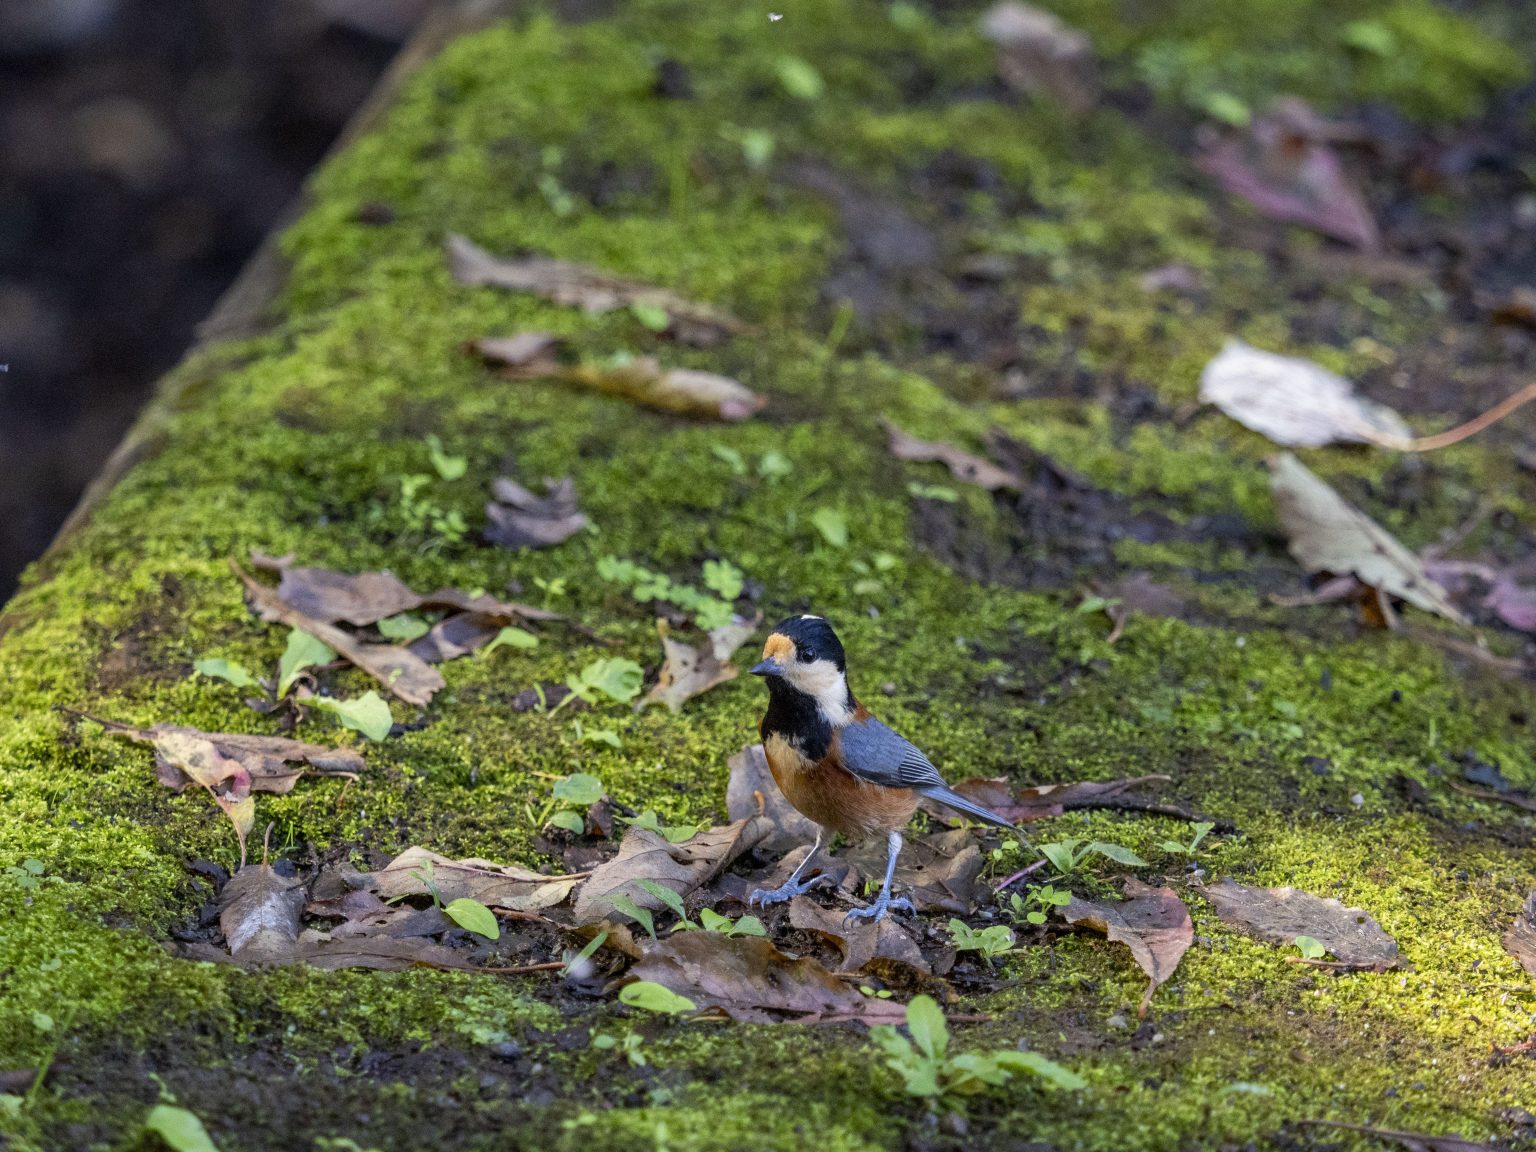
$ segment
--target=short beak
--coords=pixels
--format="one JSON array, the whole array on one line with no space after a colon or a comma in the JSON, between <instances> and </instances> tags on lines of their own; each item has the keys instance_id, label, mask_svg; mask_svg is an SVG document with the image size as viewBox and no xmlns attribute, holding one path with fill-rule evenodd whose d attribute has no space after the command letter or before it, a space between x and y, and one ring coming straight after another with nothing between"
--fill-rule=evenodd
<instances>
[{"instance_id":1,"label":"short beak","mask_svg":"<svg viewBox=\"0 0 1536 1152\"><path fill-rule=\"evenodd\" d=\"M782 677L785 673L785 667L775 659L770 658L762 661L749 670L751 674L768 677Z\"/></svg>"}]
</instances>

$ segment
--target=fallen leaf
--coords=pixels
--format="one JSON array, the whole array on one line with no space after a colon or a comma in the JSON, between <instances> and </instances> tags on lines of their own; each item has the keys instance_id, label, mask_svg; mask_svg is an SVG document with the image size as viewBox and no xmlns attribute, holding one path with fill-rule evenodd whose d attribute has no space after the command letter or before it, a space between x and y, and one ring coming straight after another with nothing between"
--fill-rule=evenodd
<instances>
[{"instance_id":1,"label":"fallen leaf","mask_svg":"<svg viewBox=\"0 0 1536 1152\"><path fill-rule=\"evenodd\" d=\"M989 9L981 20L982 33L999 48L998 70L1007 86L1031 95L1052 98L1074 115L1081 116L1093 110L1099 99L1099 76L1090 41L1086 35L1066 24L1052 13L1015 0L1005 0Z\"/></svg>"},{"instance_id":2,"label":"fallen leaf","mask_svg":"<svg viewBox=\"0 0 1536 1152\"><path fill-rule=\"evenodd\" d=\"M1278 100L1267 113L1256 118L1243 134L1228 136L1196 158L1196 166L1217 179L1228 192L1246 199L1263 214L1275 220L1303 225L1330 237L1369 251L1381 247L1381 238L1373 214L1328 141L1332 128L1299 99Z\"/></svg>"},{"instance_id":3,"label":"fallen leaf","mask_svg":"<svg viewBox=\"0 0 1536 1152\"><path fill-rule=\"evenodd\" d=\"M827 936L843 954L842 971L859 972L870 966L898 965L921 975L933 975L933 969L923 956L916 942L894 916L875 922L866 920L846 921L846 912L833 908L826 908L805 896L798 896L789 903L790 926Z\"/></svg>"},{"instance_id":4,"label":"fallen leaf","mask_svg":"<svg viewBox=\"0 0 1536 1152\"><path fill-rule=\"evenodd\" d=\"M761 620L760 613L749 620L737 616L728 624L708 631L708 643L695 647L672 639L669 634L670 624L663 618L657 618L657 628L664 651L664 660L658 680L638 706L663 703L675 714L688 700L739 676L739 671L731 662L731 657L756 630Z\"/></svg>"},{"instance_id":5,"label":"fallen leaf","mask_svg":"<svg viewBox=\"0 0 1536 1152\"><path fill-rule=\"evenodd\" d=\"M749 328L727 312L685 299L668 290L640 282L621 278L591 267L548 258L499 258L460 235L450 235L446 243L450 270L456 282L470 286L491 286L532 294L564 306L580 307L589 314L600 314L623 308L662 309L670 321L665 331L680 341L701 346L712 345Z\"/></svg>"},{"instance_id":6,"label":"fallen leaf","mask_svg":"<svg viewBox=\"0 0 1536 1152\"><path fill-rule=\"evenodd\" d=\"M540 497L505 476L492 482L492 500L485 505L488 524L485 535L490 542L509 549L549 547L560 543L586 527L590 522L586 515L578 510L574 482L568 477L555 481L545 480L546 495Z\"/></svg>"},{"instance_id":7,"label":"fallen leaf","mask_svg":"<svg viewBox=\"0 0 1536 1152\"><path fill-rule=\"evenodd\" d=\"M146 1115L142 1125L144 1132L156 1135L172 1152L219 1152L200 1119L195 1113L170 1103L159 1103L152 1107Z\"/></svg>"},{"instance_id":8,"label":"fallen leaf","mask_svg":"<svg viewBox=\"0 0 1536 1152\"><path fill-rule=\"evenodd\" d=\"M553 876L477 858L453 860L418 846L407 849L382 869L369 875L378 897L389 900L409 895L427 895L429 890L424 878L428 870L441 900L445 902L460 898L471 898L489 907L531 913L558 905L587 877L587 873Z\"/></svg>"},{"instance_id":9,"label":"fallen leaf","mask_svg":"<svg viewBox=\"0 0 1536 1152\"><path fill-rule=\"evenodd\" d=\"M292 963L297 947L301 918L306 898L301 880L280 876L270 865L243 866L226 884L220 897L220 927L232 957L236 962L246 965Z\"/></svg>"},{"instance_id":10,"label":"fallen leaf","mask_svg":"<svg viewBox=\"0 0 1536 1152\"><path fill-rule=\"evenodd\" d=\"M1146 803L1118 803L1124 793L1153 782L1168 782L1171 778L1165 775L1150 775L1104 782L1079 782L1033 786L1014 791L1007 777L968 779L953 786L955 791L1012 822L1019 823L1057 817L1067 810L1104 808L1145 809ZM928 814L952 821L960 818L952 811L934 802L924 800L920 805Z\"/></svg>"},{"instance_id":11,"label":"fallen leaf","mask_svg":"<svg viewBox=\"0 0 1536 1152\"><path fill-rule=\"evenodd\" d=\"M1112 581L1096 585L1097 593L1106 600L1118 600L1121 608L1128 612L1150 617L1183 618L1188 614L1189 605L1184 596L1170 587L1156 582L1145 571L1136 571Z\"/></svg>"},{"instance_id":12,"label":"fallen leaf","mask_svg":"<svg viewBox=\"0 0 1536 1152\"><path fill-rule=\"evenodd\" d=\"M310 707L333 714L348 728L359 732L370 740L381 741L388 737L394 725L389 704L371 690L356 699L340 699L322 696L310 696L307 702Z\"/></svg>"},{"instance_id":13,"label":"fallen leaf","mask_svg":"<svg viewBox=\"0 0 1536 1152\"><path fill-rule=\"evenodd\" d=\"M410 642L408 649L429 664L439 663L465 656L483 648L492 642L503 628L499 617L473 612L459 612L444 618L432 626L426 634Z\"/></svg>"},{"instance_id":14,"label":"fallen leaf","mask_svg":"<svg viewBox=\"0 0 1536 1152\"><path fill-rule=\"evenodd\" d=\"M1346 966L1384 971L1400 965L1398 946L1373 917L1362 909L1346 907L1338 899L1325 899L1291 887L1269 888L1249 887L1228 879L1200 890L1223 922L1266 942L1289 947L1298 936L1310 936L1321 942L1334 957Z\"/></svg>"},{"instance_id":15,"label":"fallen leaf","mask_svg":"<svg viewBox=\"0 0 1536 1152\"><path fill-rule=\"evenodd\" d=\"M1153 888L1133 878L1125 881L1126 900L1115 902L1091 902L1075 896L1060 913L1069 924L1082 924L1105 933L1109 940L1126 944L1137 963L1149 977L1149 984L1139 1007L1139 1014L1144 1016L1156 990L1172 976L1184 954L1194 942L1193 925L1183 901L1168 887Z\"/></svg>"},{"instance_id":16,"label":"fallen leaf","mask_svg":"<svg viewBox=\"0 0 1536 1152\"><path fill-rule=\"evenodd\" d=\"M744 748L729 760L729 777L726 796L729 817L737 821L755 819L759 825L756 851L770 855L809 845L818 833L816 824L793 807L778 788L770 770L761 744L753 744Z\"/></svg>"},{"instance_id":17,"label":"fallen leaf","mask_svg":"<svg viewBox=\"0 0 1536 1152\"><path fill-rule=\"evenodd\" d=\"M1254 348L1240 340L1229 338L1219 353L1207 363L1201 375L1199 400L1216 406L1229 417L1284 447L1316 447L1334 443L1376 443L1412 440L1413 432L1395 411L1357 395L1349 381L1310 360L1279 355Z\"/></svg>"},{"instance_id":18,"label":"fallen leaf","mask_svg":"<svg viewBox=\"0 0 1536 1152\"><path fill-rule=\"evenodd\" d=\"M1319 1120L1299 1120L1300 1124L1313 1127L1321 1127L1358 1133L1395 1144L1409 1152L1500 1152L1496 1145L1468 1140L1454 1135L1438 1136L1412 1132L1376 1128L1339 1122Z\"/></svg>"},{"instance_id":19,"label":"fallen leaf","mask_svg":"<svg viewBox=\"0 0 1536 1152\"><path fill-rule=\"evenodd\" d=\"M1290 553L1309 574L1354 575L1364 584L1462 625L1468 621L1450 601L1444 589L1427 575L1419 559L1371 519L1347 503L1336 491L1287 452L1271 459L1271 490L1280 524L1289 541Z\"/></svg>"},{"instance_id":20,"label":"fallen leaf","mask_svg":"<svg viewBox=\"0 0 1536 1152\"><path fill-rule=\"evenodd\" d=\"M624 896L641 908L659 912L665 905L638 883L643 879L664 886L683 898L727 868L736 858L753 848L764 829L750 820L737 820L730 824L703 830L685 842L673 845L665 837L642 827L631 826L622 839L617 856L594 869L575 897L574 922L583 926L605 918L619 918L620 924L629 918L616 911L613 900Z\"/></svg>"},{"instance_id":21,"label":"fallen leaf","mask_svg":"<svg viewBox=\"0 0 1536 1152\"><path fill-rule=\"evenodd\" d=\"M626 357L604 363L586 362L565 363L555 354L557 342L535 342L514 336L509 339L481 339L468 346L489 363L500 366L501 375L513 380L556 379L579 387L619 397L663 411L698 418L740 423L759 412L768 400L726 376L690 369L666 369L653 357Z\"/></svg>"},{"instance_id":22,"label":"fallen leaf","mask_svg":"<svg viewBox=\"0 0 1536 1152\"><path fill-rule=\"evenodd\" d=\"M978 882L984 861L971 833L963 828L907 839L899 859L893 882L899 894L910 898L918 912L936 910L962 916L972 913L986 894L985 886ZM877 837L865 841L845 853L845 859L867 876L884 876L886 845L884 839Z\"/></svg>"},{"instance_id":23,"label":"fallen leaf","mask_svg":"<svg viewBox=\"0 0 1536 1152\"><path fill-rule=\"evenodd\" d=\"M905 1007L892 1001L866 997L813 959L788 957L763 937L732 937L710 932L689 932L673 935L646 948L641 959L629 971L634 979L655 982L705 1008L715 1008L740 1021L773 1022L788 1017L804 1022L849 1020L886 1021L905 1019Z\"/></svg>"},{"instance_id":24,"label":"fallen leaf","mask_svg":"<svg viewBox=\"0 0 1536 1152\"><path fill-rule=\"evenodd\" d=\"M306 615L288 604L273 589L261 584L232 561L232 566L245 585L253 605L264 619L283 623L311 634L328 645L350 662L373 677L397 697L410 704L425 706L434 694L446 684L442 675L409 649L393 645L365 643L333 624Z\"/></svg>"},{"instance_id":25,"label":"fallen leaf","mask_svg":"<svg viewBox=\"0 0 1536 1152\"><path fill-rule=\"evenodd\" d=\"M1536 976L1536 893L1532 893L1517 913L1512 925L1503 938L1504 947L1521 965L1529 975Z\"/></svg>"},{"instance_id":26,"label":"fallen leaf","mask_svg":"<svg viewBox=\"0 0 1536 1152\"><path fill-rule=\"evenodd\" d=\"M1483 601L1483 605L1494 612L1501 621L1512 628L1529 632L1536 632L1536 589L1523 586L1506 577L1501 577L1490 588Z\"/></svg>"},{"instance_id":27,"label":"fallen leaf","mask_svg":"<svg viewBox=\"0 0 1536 1152\"><path fill-rule=\"evenodd\" d=\"M1023 491L1024 483L1019 476L980 457L946 443L925 441L912 437L890 422L885 420L884 424L889 438L888 449L896 458L907 461L943 463L957 480L976 485L988 491Z\"/></svg>"}]
</instances>

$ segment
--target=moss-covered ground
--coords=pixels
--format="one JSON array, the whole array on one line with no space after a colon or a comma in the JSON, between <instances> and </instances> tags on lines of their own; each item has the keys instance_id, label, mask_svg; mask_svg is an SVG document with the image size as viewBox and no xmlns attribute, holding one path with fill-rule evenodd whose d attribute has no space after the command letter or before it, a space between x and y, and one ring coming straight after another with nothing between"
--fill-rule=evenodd
<instances>
[{"instance_id":1,"label":"moss-covered ground","mask_svg":"<svg viewBox=\"0 0 1536 1152\"><path fill-rule=\"evenodd\" d=\"M1343 606L1280 610L1265 593L1302 587L1276 535L1259 439L1213 413L1189 414L1200 367L1227 334L1329 363L1431 428L1471 415L1497 373L1507 391L1524 347L1468 321L1437 287L1373 281L1368 265L1308 277L1319 243L1228 204L1187 162L1194 108L1291 92L1333 109L1385 104L1428 131L1474 116L1524 75L1515 6L1438 6L1424 0L1262 0L1239 25L1224 2L1065 0L1054 6L1096 38L1112 96L1082 123L1002 90L971 6L821 0L762 7L633 0L607 18L570 26L538 10L454 44L415 77L377 128L316 176L312 207L284 238L292 273L265 335L201 350L180 368L143 427L154 451L29 579L0 619L0 1070L55 1065L46 1084L0 1110L0 1148L150 1148L140 1121L164 1090L201 1115L221 1149L1340 1148L1352 1137L1289 1125L1314 1118L1507 1139L1536 1105L1536 1064L1493 1054L1536 1033L1536 991L1499 939L1536 879L1530 815L1449 789L1467 754L1536 786L1532 689L1451 661L1422 619L1420 639L1368 630ZM1389 974L1320 975L1223 926L1191 888L1198 942L1138 1028L1142 978L1122 949L1094 936L1038 937L1004 965L1005 989L961 1002L991 1022L956 1026L959 1048L1030 1045L1079 1070L1089 1089L1055 1094L1021 1082L968 1100L964 1124L929 1120L859 1029L660 1023L555 998L545 977L244 971L174 959L162 945L213 897L193 859L235 865L234 837L206 798L157 786L147 752L59 714L60 704L122 721L270 732L233 687L191 675L209 654L270 668L284 637L249 614L226 560L254 549L349 570L389 567L416 587L506 588L580 619L614 647L549 630L540 646L445 664L448 685L403 736L369 746L363 785L314 780L258 804L281 856L393 853L411 844L529 864L544 863L528 813L558 773L592 771L621 802L678 819L721 820L727 757L752 738L762 689L744 676L676 715L611 707L588 719L619 731L622 749L580 741L568 716L512 711L512 698L607 651L658 662L652 614L593 570L610 553L695 584L708 558L739 564L768 617L814 608L843 629L856 687L954 777L1004 774L1021 783L1170 774L1168 795L1236 826L1204 859L1210 874L1301 887L1372 911L1411 964ZM1510 463L1526 418L1424 461L1339 448L1305 459L1415 548L1463 522L1485 496L1499 505L1470 546L1523 551L1536 482ZM698 425L550 384L500 381L459 349L465 339L526 329L564 333L589 357L633 350L735 376L770 398L761 417L737 426ZM663 345L629 312L598 316L451 282L441 250L450 231L500 252L526 249L593 263L733 310L758 330L707 352ZM937 469L889 459L879 416L919 435L971 445L996 427L1102 488L1101 525L965 490L954 503L912 496L908 483L951 484ZM519 555L440 535L400 498L400 477L429 472L427 434L470 460L463 479L430 481L421 500L476 524L489 478L571 475L596 530L549 550ZM936 242L937 258L873 278L874 307L842 308L835 285L860 266L857 213L839 211L803 168L821 168ZM1104 616L1074 610L1089 583L1143 570L1185 598L1185 619L1135 618L1113 647ZM1034 827L1036 839L1086 834L1135 847L1176 883L1185 867L1155 843L1184 830L1166 817L1093 814ZM949 354L946 333L995 322L999 304L1023 388ZM1176 260L1205 278L1194 298L1148 294L1141 274ZM646 1068L588 1045L590 1030L643 1030ZM980 255L1011 262L981 303L958 269ZM823 506L843 513L851 540L833 548L811 520ZM662 60L686 69L691 97L656 93ZM1430 206L1447 219L1470 209L1451 190ZM769 452L790 462L784 475L757 474ZM316 717L306 734L353 738Z\"/></svg>"}]
</instances>

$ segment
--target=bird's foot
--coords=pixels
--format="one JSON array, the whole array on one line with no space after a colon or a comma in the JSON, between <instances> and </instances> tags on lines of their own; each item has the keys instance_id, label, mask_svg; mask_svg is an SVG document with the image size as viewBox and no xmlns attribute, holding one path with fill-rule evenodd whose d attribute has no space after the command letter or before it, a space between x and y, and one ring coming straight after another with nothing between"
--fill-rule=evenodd
<instances>
[{"instance_id":1,"label":"bird's foot","mask_svg":"<svg viewBox=\"0 0 1536 1152\"><path fill-rule=\"evenodd\" d=\"M766 907L788 901L817 887L830 882L832 878L824 873L802 881L791 880L774 889L756 889L749 896L747 905Z\"/></svg>"},{"instance_id":2,"label":"bird's foot","mask_svg":"<svg viewBox=\"0 0 1536 1152\"><path fill-rule=\"evenodd\" d=\"M857 920L866 919L877 922L885 918L890 911L915 912L915 908L909 899L903 897L891 898L887 891L882 891L872 904L866 907L852 910L844 917L844 923L847 927Z\"/></svg>"}]
</instances>

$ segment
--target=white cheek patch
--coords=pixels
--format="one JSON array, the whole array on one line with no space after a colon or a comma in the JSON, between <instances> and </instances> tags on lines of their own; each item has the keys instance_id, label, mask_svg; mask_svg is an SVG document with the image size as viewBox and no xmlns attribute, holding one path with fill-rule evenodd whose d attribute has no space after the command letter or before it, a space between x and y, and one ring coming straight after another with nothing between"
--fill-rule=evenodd
<instances>
[{"instance_id":1,"label":"white cheek patch","mask_svg":"<svg viewBox=\"0 0 1536 1152\"><path fill-rule=\"evenodd\" d=\"M809 664L795 663L787 667L785 678L797 690L814 698L823 717L836 728L848 723L851 718L848 692L844 675L831 660L819 659Z\"/></svg>"}]
</instances>

